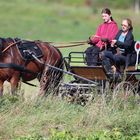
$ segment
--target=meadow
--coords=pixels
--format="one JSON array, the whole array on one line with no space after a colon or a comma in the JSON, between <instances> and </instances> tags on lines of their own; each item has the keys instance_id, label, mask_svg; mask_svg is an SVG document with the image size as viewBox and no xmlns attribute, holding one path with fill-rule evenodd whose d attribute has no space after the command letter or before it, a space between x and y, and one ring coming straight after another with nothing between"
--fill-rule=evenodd
<instances>
[{"instance_id":1,"label":"meadow","mask_svg":"<svg viewBox=\"0 0 140 140\"><path fill-rule=\"evenodd\" d=\"M18 97L14 96L12 97L8 95L8 85L6 82L5 88L7 89L4 96L0 98L0 139L3 140L54 140L116 140L140 140L140 104L133 99L129 102L114 100L110 100L111 94L109 91L109 96L100 95L96 95L94 101L84 107L76 104L71 104L51 95L46 98L42 98L36 97L39 87L33 87L23 84L19 93L20 93ZM5 38L10 37L31 40L53 41L55 46L60 42L83 41L88 40L89 36L95 33L97 25L102 22L100 14L101 8L95 7L91 8L81 5L79 7L76 5L71 5L60 3L55 3L47 2L47 0L0 0L0 36ZM133 9L112 9L112 14L120 28L121 21L123 18L128 17L132 19L133 23L135 40L140 40L140 24L139 15L134 14ZM62 49L59 50L63 53L63 56L67 56L70 51L84 51L89 45ZM32 82L38 85L39 83L35 80Z\"/></svg>"}]
</instances>

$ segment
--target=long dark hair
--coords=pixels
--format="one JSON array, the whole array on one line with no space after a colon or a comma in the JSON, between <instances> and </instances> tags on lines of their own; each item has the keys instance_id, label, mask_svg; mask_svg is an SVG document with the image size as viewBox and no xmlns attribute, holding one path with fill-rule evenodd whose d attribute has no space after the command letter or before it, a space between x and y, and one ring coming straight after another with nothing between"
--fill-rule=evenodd
<instances>
[{"instance_id":1,"label":"long dark hair","mask_svg":"<svg viewBox=\"0 0 140 140\"><path fill-rule=\"evenodd\" d=\"M101 14L104 13L110 15L111 15L111 10L108 8L104 8L103 10L102 8ZM113 20L112 15L110 18L112 22Z\"/></svg>"}]
</instances>

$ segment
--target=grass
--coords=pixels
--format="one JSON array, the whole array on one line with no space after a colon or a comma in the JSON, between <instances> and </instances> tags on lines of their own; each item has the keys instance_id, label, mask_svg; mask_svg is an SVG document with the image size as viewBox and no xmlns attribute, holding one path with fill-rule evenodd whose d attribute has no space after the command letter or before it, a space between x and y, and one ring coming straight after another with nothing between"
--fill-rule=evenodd
<instances>
[{"instance_id":1,"label":"grass","mask_svg":"<svg viewBox=\"0 0 140 140\"><path fill-rule=\"evenodd\" d=\"M129 103L123 102L120 106L119 102L111 102L114 100L109 100L101 95L95 97L94 101L90 104L84 107L66 102L55 97L50 96L46 99L33 99L35 100L28 99L28 101L23 98L19 97L15 97L5 96L0 99L0 116L1 114L0 121L0 139L15 139L25 137L41 136L43 138L50 138L53 136L57 138L59 135L59 139L61 140L62 133L64 134L63 137L66 138L69 132L76 140L76 137L85 137L94 136L96 133L100 137L99 133L104 136L106 132L109 139L109 135L117 135L113 133L118 133L124 137L130 137L130 138L139 136L140 128L140 120L139 116L140 114L140 110L139 106L135 101L135 106Z\"/></svg>"},{"instance_id":2,"label":"grass","mask_svg":"<svg viewBox=\"0 0 140 140\"><path fill-rule=\"evenodd\" d=\"M71 6L55 3L51 4L51 5L44 1L44 2L33 0L29 0L23 1L19 0L7 1L1 0L0 9L1 14L0 21L1 19L0 26L0 31L1 29L0 36L3 37L17 37L25 39L30 39L34 40L38 39L46 41L61 42L77 41L82 40L87 40L89 36L90 36L95 33L96 28L98 24L102 22L102 18L99 18L100 14L100 9L95 13L94 14L93 9L90 9L86 7L79 7L78 10L76 6ZM138 40L140 35L139 26L139 20L137 20L138 15L133 14L131 9L129 10L130 9L124 11L119 9L118 10L112 9L114 19L118 22L118 25L120 25L122 18L129 17L133 20L135 38ZM89 46L87 45L78 47L62 49L61 50L65 56L66 55L72 50L76 51L80 49L81 51L86 49Z\"/></svg>"},{"instance_id":3,"label":"grass","mask_svg":"<svg viewBox=\"0 0 140 140\"><path fill-rule=\"evenodd\" d=\"M36 96L39 89L38 87L33 87L22 84L22 88L19 97L10 97L8 94L8 86L6 82L6 87L5 96L0 99L0 139L5 140L13 139L22 140L29 140L34 139L39 140L48 138L53 139L86 139L112 139L139 139L140 127L140 108L138 102L121 102L111 100L101 95L96 95L93 102L84 107L75 104L71 104L56 97L49 96L48 98L38 99ZM63 3L50 3L44 0L12 0L0 0L0 37L18 37L24 39L39 40L48 41L59 42L83 41L88 39L88 37L95 33L96 28L102 21L100 17L100 9L91 9L87 7L81 6L78 9L77 6L64 5ZM119 9L112 9L113 17L118 23L119 26L123 17L129 17L133 20L135 40L140 40L140 20L138 20L139 15L135 15L131 9L127 9L123 10ZM88 45L76 47L60 49L64 56L67 56L70 51L82 51L86 49ZM38 85L40 84L36 80L31 82Z\"/></svg>"}]
</instances>

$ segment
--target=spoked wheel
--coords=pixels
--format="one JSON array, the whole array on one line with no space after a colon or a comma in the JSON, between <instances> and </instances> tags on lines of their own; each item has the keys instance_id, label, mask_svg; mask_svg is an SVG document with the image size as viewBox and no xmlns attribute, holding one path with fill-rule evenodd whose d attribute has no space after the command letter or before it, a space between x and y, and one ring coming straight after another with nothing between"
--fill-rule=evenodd
<instances>
[{"instance_id":1,"label":"spoked wheel","mask_svg":"<svg viewBox=\"0 0 140 140\"><path fill-rule=\"evenodd\" d=\"M128 102L133 100L134 102L135 98L135 87L129 82L124 81L122 82L118 84L116 84L118 85L114 88L112 98L113 96L113 101L116 101L118 103Z\"/></svg>"},{"instance_id":2,"label":"spoked wheel","mask_svg":"<svg viewBox=\"0 0 140 140\"><path fill-rule=\"evenodd\" d=\"M90 88L81 87L73 85L61 85L59 92L59 94L60 98L61 98L71 103L74 103L79 104L83 106L87 104L88 103L89 103L94 99L92 91L92 89Z\"/></svg>"},{"instance_id":3,"label":"spoked wheel","mask_svg":"<svg viewBox=\"0 0 140 140\"><path fill-rule=\"evenodd\" d=\"M140 81L138 81L134 84L135 94L140 96Z\"/></svg>"}]
</instances>

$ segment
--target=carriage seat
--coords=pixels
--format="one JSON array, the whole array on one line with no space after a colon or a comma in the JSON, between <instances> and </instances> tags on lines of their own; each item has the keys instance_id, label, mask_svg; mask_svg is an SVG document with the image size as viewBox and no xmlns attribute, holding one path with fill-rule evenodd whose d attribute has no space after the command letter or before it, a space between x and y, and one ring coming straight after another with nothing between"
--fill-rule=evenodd
<instances>
[{"instance_id":1,"label":"carriage seat","mask_svg":"<svg viewBox=\"0 0 140 140\"><path fill-rule=\"evenodd\" d=\"M85 78L89 80L106 80L107 78L107 74L106 76L105 69L101 66L87 66L85 58L85 52L70 52L68 57L66 58L65 59L67 63L66 66L67 66L67 70L70 71L75 74ZM77 79L75 76L74 78L77 80Z\"/></svg>"},{"instance_id":2,"label":"carriage seat","mask_svg":"<svg viewBox=\"0 0 140 140\"><path fill-rule=\"evenodd\" d=\"M106 76L105 69L101 66L71 66L71 72L75 74L90 80L106 80L107 78L107 74Z\"/></svg>"}]
</instances>

